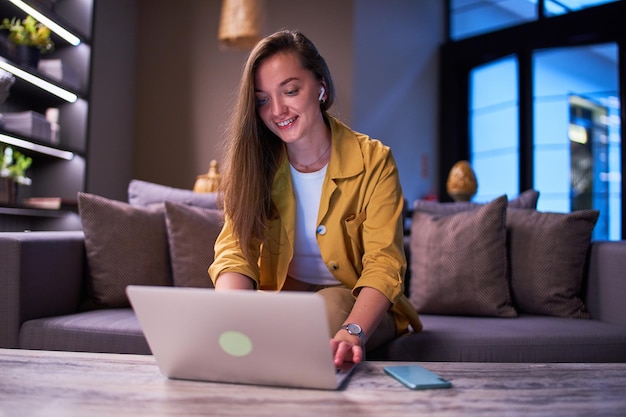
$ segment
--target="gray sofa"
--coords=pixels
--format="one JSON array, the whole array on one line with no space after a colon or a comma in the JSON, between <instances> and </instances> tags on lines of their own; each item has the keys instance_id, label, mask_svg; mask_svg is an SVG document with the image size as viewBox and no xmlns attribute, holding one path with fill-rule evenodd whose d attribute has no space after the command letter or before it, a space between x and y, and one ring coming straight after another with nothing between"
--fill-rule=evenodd
<instances>
[{"instance_id":1,"label":"gray sofa","mask_svg":"<svg viewBox=\"0 0 626 417\"><path fill-rule=\"evenodd\" d=\"M613 242L592 242L585 267L582 297L590 314L590 320L523 314L510 318L422 314L424 332L405 335L371 353L368 358L382 360L509 362L626 362L626 241ZM0 347L35 349L149 354L150 350L130 307L82 310L88 276L84 232L63 232L0 233Z\"/></svg>"},{"instance_id":2,"label":"gray sofa","mask_svg":"<svg viewBox=\"0 0 626 417\"><path fill-rule=\"evenodd\" d=\"M517 362L581 362L626 362L626 306L624 302L626 295L626 241L596 241L591 243L585 264L582 292L582 297L590 316L589 320L520 313L516 318L437 315L421 314L424 331L404 335L370 354L369 359L413 361Z\"/></svg>"}]
</instances>

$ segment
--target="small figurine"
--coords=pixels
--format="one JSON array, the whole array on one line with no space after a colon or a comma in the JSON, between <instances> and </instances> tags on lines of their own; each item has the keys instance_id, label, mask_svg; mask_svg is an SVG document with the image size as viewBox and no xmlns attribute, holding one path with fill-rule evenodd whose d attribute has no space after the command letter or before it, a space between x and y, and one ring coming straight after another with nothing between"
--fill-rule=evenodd
<instances>
[{"instance_id":1,"label":"small figurine","mask_svg":"<svg viewBox=\"0 0 626 417\"><path fill-rule=\"evenodd\" d=\"M203 193L214 192L218 191L219 186L220 182L220 175L218 171L218 164L216 160L211 160L209 168L207 174L197 176L197 179L195 183L193 188L194 192Z\"/></svg>"},{"instance_id":2,"label":"small figurine","mask_svg":"<svg viewBox=\"0 0 626 417\"><path fill-rule=\"evenodd\" d=\"M452 199L456 201L470 201L472 197L476 194L478 185L475 174L468 161L462 160L454 164L449 173L446 185L447 192Z\"/></svg>"}]
</instances>

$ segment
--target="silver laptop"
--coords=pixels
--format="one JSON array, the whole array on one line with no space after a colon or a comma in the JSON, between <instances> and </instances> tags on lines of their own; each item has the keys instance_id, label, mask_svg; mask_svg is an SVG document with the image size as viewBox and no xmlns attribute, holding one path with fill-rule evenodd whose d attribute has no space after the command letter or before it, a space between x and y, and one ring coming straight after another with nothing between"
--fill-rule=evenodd
<instances>
[{"instance_id":1,"label":"silver laptop","mask_svg":"<svg viewBox=\"0 0 626 417\"><path fill-rule=\"evenodd\" d=\"M168 378L332 390L341 388L354 368L354 363L346 363L338 370L333 363L325 306L322 297L314 293L292 292L271 293L239 290L225 291L195 288L140 286L127 286L127 294L161 372Z\"/></svg>"}]
</instances>

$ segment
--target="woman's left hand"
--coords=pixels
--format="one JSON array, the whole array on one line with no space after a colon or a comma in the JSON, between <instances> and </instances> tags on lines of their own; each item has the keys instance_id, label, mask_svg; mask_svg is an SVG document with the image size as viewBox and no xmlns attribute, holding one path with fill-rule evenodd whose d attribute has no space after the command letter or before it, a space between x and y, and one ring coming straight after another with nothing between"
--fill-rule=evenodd
<instances>
[{"instance_id":1,"label":"woman's left hand","mask_svg":"<svg viewBox=\"0 0 626 417\"><path fill-rule=\"evenodd\" d=\"M330 342L331 347L333 354L335 366L340 366L345 362L349 362L360 363L364 358L364 351L361 345L361 339L357 336L350 335L344 330L340 330Z\"/></svg>"}]
</instances>

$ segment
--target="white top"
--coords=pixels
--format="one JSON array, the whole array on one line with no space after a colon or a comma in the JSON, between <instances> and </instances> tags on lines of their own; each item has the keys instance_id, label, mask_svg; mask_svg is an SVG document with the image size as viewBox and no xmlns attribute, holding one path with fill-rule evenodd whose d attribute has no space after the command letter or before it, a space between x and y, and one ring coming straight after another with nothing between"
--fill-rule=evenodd
<instances>
[{"instance_id":1,"label":"white top","mask_svg":"<svg viewBox=\"0 0 626 417\"><path fill-rule=\"evenodd\" d=\"M323 262L317 241L316 233L318 228L317 220L323 184L327 166L318 171L310 173L303 173L290 166L296 204L296 214L295 235L294 256L289 266L288 273L290 277L300 281L316 285L335 285L339 284Z\"/></svg>"}]
</instances>

